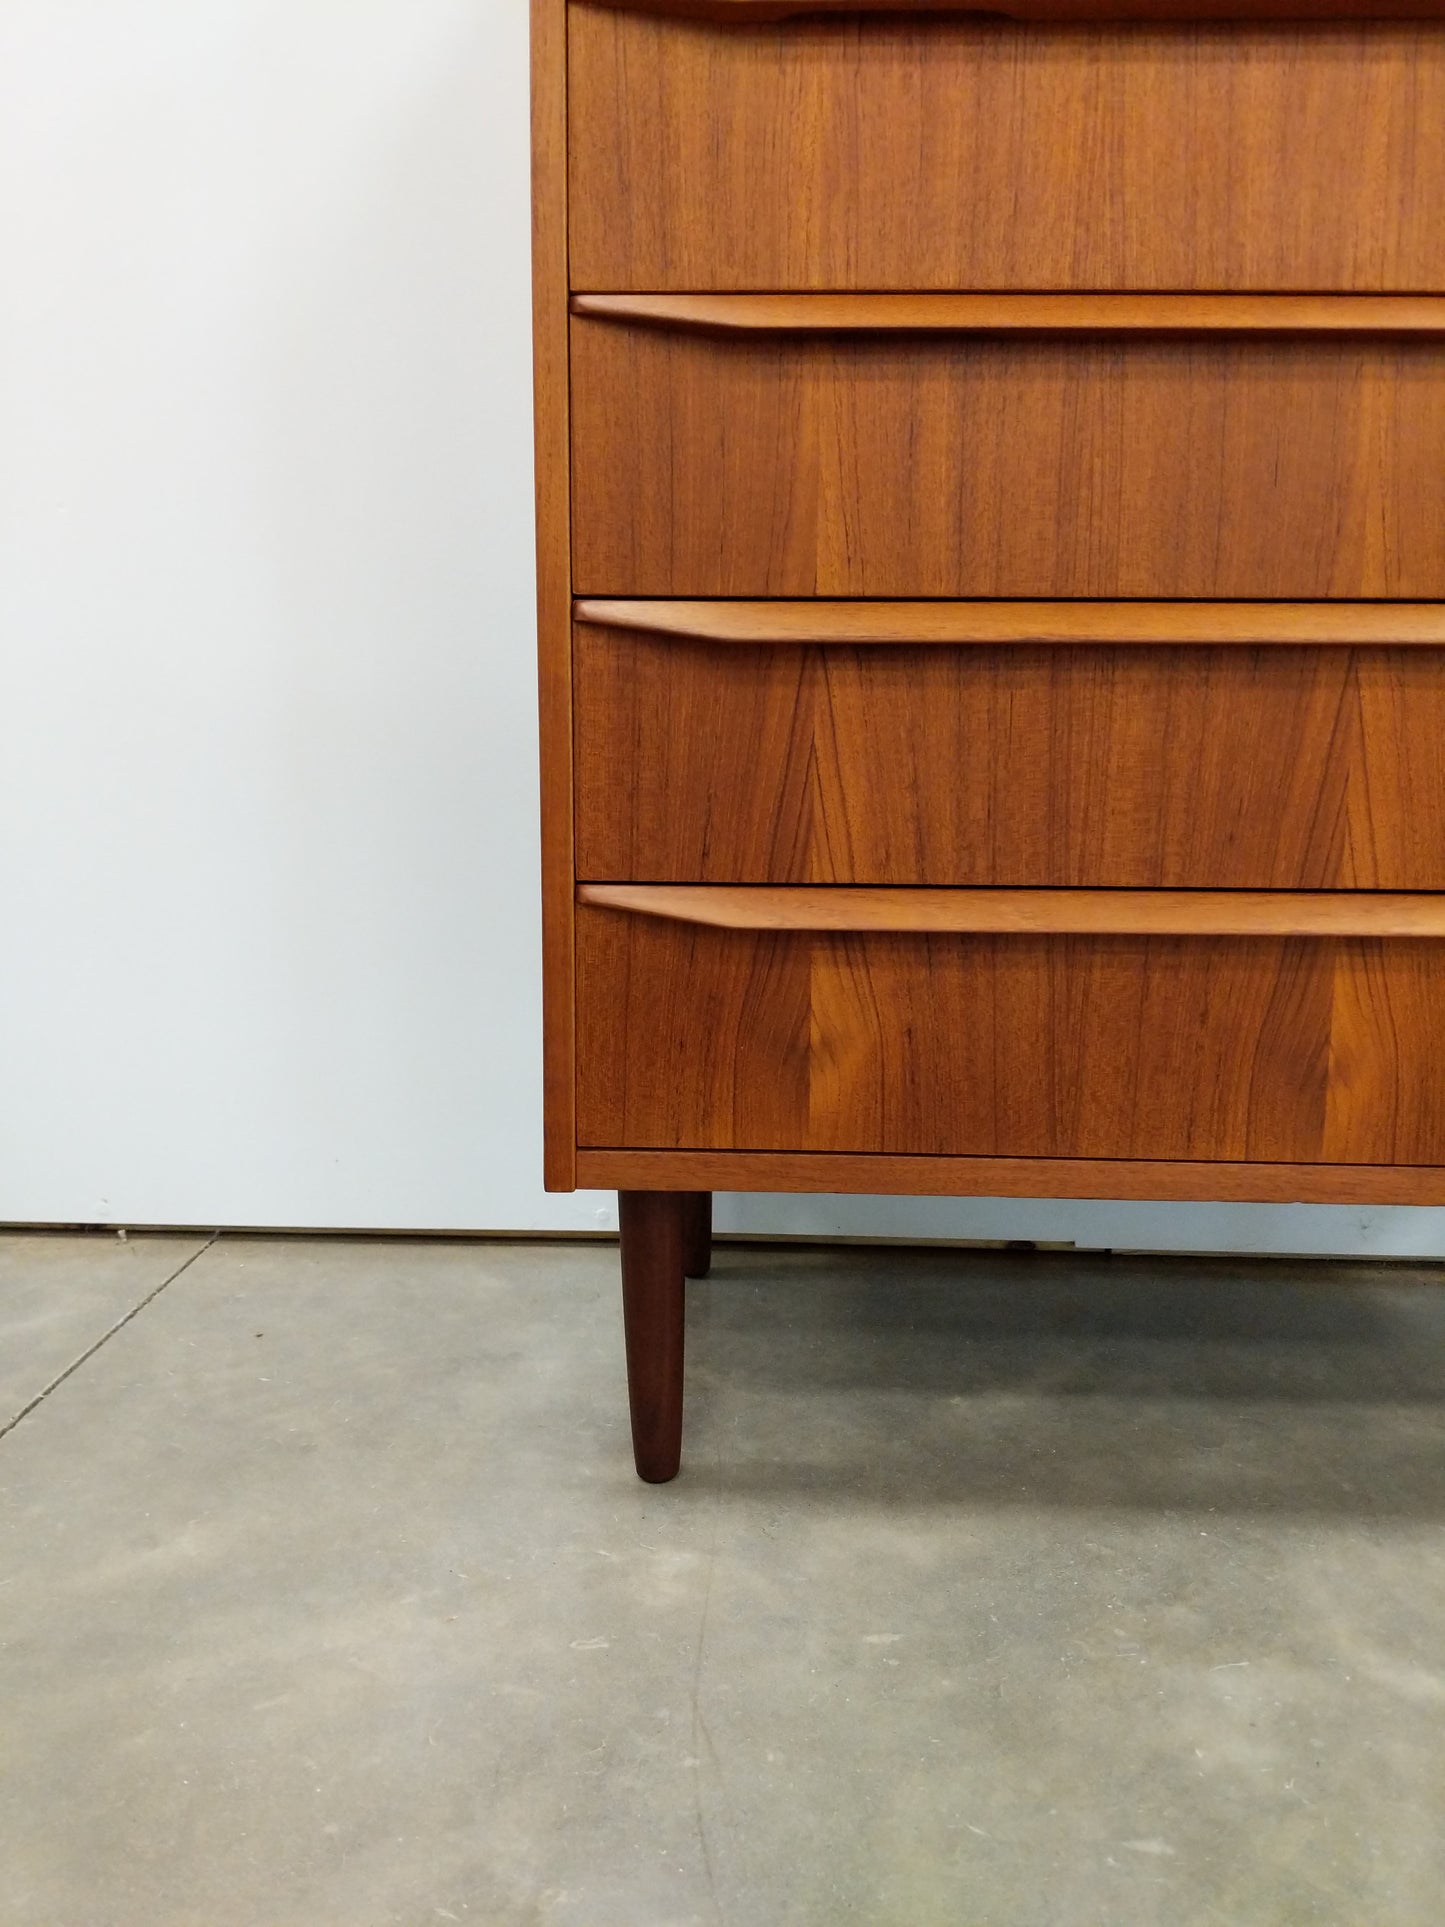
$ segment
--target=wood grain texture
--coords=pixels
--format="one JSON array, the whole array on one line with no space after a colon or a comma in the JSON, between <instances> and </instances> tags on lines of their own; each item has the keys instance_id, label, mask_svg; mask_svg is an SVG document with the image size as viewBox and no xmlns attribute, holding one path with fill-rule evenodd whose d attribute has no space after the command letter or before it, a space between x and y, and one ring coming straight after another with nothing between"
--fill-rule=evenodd
<instances>
[{"instance_id":1,"label":"wood grain texture","mask_svg":"<svg viewBox=\"0 0 1445 1927\"><path fill-rule=\"evenodd\" d=\"M712 1250L712 1194L710 1190L684 1192L684 1270L687 1278L696 1279L706 1278L711 1270Z\"/></svg>"},{"instance_id":2,"label":"wood grain texture","mask_svg":"<svg viewBox=\"0 0 1445 1927\"><path fill-rule=\"evenodd\" d=\"M1297 12L1360 22L1331 28L1267 27L1287 6L1223 1L1217 12L1257 23L1246 27L1014 26L956 18L813 18L759 26L731 7L731 28L580 4L572 9L572 284L579 290L1232 290L1425 292L1445 290L1445 39L1438 2L1384 6L1309 0ZM1161 19L1208 18L1210 6L1162 3ZM1059 18L1090 20L1099 9L1073 4ZM1366 26L1404 14L1432 25Z\"/></svg>"},{"instance_id":3,"label":"wood grain texture","mask_svg":"<svg viewBox=\"0 0 1445 1927\"><path fill-rule=\"evenodd\" d=\"M578 908L579 1144L590 1147L1369 1165L1445 1163L1445 948L1438 942L1377 939L973 936L712 929L586 906Z\"/></svg>"},{"instance_id":4,"label":"wood grain texture","mask_svg":"<svg viewBox=\"0 0 1445 1927\"><path fill-rule=\"evenodd\" d=\"M718 883L1079 886L1312 890L1444 890L1445 880L1445 650L1378 647L1019 646L703 644L640 632L579 625L575 641L576 870L586 880Z\"/></svg>"},{"instance_id":5,"label":"wood grain texture","mask_svg":"<svg viewBox=\"0 0 1445 1927\"><path fill-rule=\"evenodd\" d=\"M583 596L1064 597L1438 600L1445 596L1445 345L1322 339L1044 340L945 337L707 336L573 317L574 585Z\"/></svg>"},{"instance_id":6,"label":"wood grain texture","mask_svg":"<svg viewBox=\"0 0 1445 1927\"><path fill-rule=\"evenodd\" d=\"M564 879L576 936L577 1106L565 1178L650 1193L733 1187L1445 1203L1445 788L1439 655L1445 632L1445 64L1445 5L1361 0L1001 0L1055 24L968 20L968 0L844 18L852 0L655 0L704 23L577 2L570 10L573 358L554 346L567 309L566 246L545 214L552 499L542 527L565 532L566 379L573 379L575 656L561 664L554 593L543 639L544 754L553 809L564 676L575 672L576 867L568 844ZM549 1124L554 1131L552 1012L573 1020L573 951L555 939L561 843L548 817ZM538 166L565 218L554 90ZM554 54L562 11L535 0Z\"/></svg>"},{"instance_id":7,"label":"wood grain texture","mask_svg":"<svg viewBox=\"0 0 1445 1927\"><path fill-rule=\"evenodd\" d=\"M533 317L542 886L544 1062L544 1177L548 1190L573 1190L575 1155L573 953L573 884L571 734L570 557L566 157L566 0L531 0L533 219Z\"/></svg>"},{"instance_id":8,"label":"wood grain texture","mask_svg":"<svg viewBox=\"0 0 1445 1927\"><path fill-rule=\"evenodd\" d=\"M685 1330L684 1266L688 1255L689 1211L685 1195L619 1186L619 1215L624 1335L634 1462L639 1477L650 1483L666 1482L676 1476L680 1464L684 1390Z\"/></svg>"},{"instance_id":9,"label":"wood grain texture","mask_svg":"<svg viewBox=\"0 0 1445 1927\"><path fill-rule=\"evenodd\" d=\"M599 5L633 11L713 21L729 25L757 21L779 21L810 14L873 12L888 14L983 13L1008 19L1084 23L1111 21L1266 23L1276 21L1369 21L1432 20L1439 18L1440 0L596 0Z\"/></svg>"},{"instance_id":10,"label":"wood grain texture","mask_svg":"<svg viewBox=\"0 0 1445 1927\"><path fill-rule=\"evenodd\" d=\"M1445 1205L1445 1167L1122 1160L921 1157L832 1153L582 1149L576 1158L579 1184L604 1188L636 1186L680 1190L703 1184L722 1190L1028 1198L1038 1197L1197 1201Z\"/></svg>"},{"instance_id":11,"label":"wood grain texture","mask_svg":"<svg viewBox=\"0 0 1445 1927\"><path fill-rule=\"evenodd\" d=\"M1221 936L1368 936L1378 938L1445 938L1445 893L1066 889L717 886L585 883L578 886L578 903L665 921L728 930L843 933L1068 934Z\"/></svg>"},{"instance_id":12,"label":"wood grain texture","mask_svg":"<svg viewBox=\"0 0 1445 1927\"><path fill-rule=\"evenodd\" d=\"M788 332L1010 334L1315 334L1437 336L1445 334L1445 296L1425 295L1141 294L878 294L576 294L570 302L572 314L713 333L744 334Z\"/></svg>"},{"instance_id":13,"label":"wood grain texture","mask_svg":"<svg viewBox=\"0 0 1445 1927\"><path fill-rule=\"evenodd\" d=\"M1445 646L1445 603L1304 603L1085 601L909 601L578 599L573 608L577 624L704 641L745 644L1009 644L1399 646Z\"/></svg>"}]
</instances>

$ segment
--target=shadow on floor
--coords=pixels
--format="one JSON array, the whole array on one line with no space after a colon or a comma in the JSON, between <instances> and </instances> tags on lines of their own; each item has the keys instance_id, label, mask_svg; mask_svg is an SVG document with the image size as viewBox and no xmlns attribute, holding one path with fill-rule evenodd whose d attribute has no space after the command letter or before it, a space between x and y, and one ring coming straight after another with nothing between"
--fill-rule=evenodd
<instances>
[{"instance_id":1,"label":"shadow on floor","mask_svg":"<svg viewBox=\"0 0 1445 1927\"><path fill-rule=\"evenodd\" d=\"M786 1250L722 1245L712 1281L690 1286L688 1466L692 1481L778 1494L823 1489L912 1505L954 1502L1445 1518L1445 1268L883 1250Z\"/></svg>"}]
</instances>

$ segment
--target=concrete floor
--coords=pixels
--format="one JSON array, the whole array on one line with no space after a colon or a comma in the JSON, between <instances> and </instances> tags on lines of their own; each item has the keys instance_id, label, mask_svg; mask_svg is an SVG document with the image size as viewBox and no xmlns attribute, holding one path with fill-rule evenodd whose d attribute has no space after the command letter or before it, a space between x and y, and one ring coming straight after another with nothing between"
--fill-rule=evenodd
<instances>
[{"instance_id":1,"label":"concrete floor","mask_svg":"<svg viewBox=\"0 0 1445 1927\"><path fill-rule=\"evenodd\" d=\"M1445 1918L1445 1295L1439 1270L724 1247L712 1284L690 1288L689 1424L683 1478L658 1490L633 1480L626 1442L614 1249L604 1247L16 1236L0 1242L0 1400L25 1416L0 1438L0 1922L23 1927L425 1927L444 1921L620 1927L793 1923L1045 1927L1331 1922L1380 1927Z\"/></svg>"}]
</instances>

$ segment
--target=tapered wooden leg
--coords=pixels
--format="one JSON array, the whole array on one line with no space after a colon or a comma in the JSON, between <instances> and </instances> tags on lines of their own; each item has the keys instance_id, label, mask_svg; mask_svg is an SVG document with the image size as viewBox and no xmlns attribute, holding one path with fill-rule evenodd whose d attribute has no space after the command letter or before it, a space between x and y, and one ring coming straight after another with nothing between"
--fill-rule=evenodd
<instances>
[{"instance_id":1,"label":"tapered wooden leg","mask_svg":"<svg viewBox=\"0 0 1445 1927\"><path fill-rule=\"evenodd\" d=\"M684 1334L684 1271L688 1193L623 1191L618 1194L625 1345L634 1457L639 1477L659 1484L675 1478L680 1462L683 1396Z\"/></svg>"},{"instance_id":2,"label":"tapered wooden leg","mask_svg":"<svg viewBox=\"0 0 1445 1927\"><path fill-rule=\"evenodd\" d=\"M684 1193L684 1269L686 1277L699 1279L707 1277L711 1264L712 1240L712 1192Z\"/></svg>"}]
</instances>

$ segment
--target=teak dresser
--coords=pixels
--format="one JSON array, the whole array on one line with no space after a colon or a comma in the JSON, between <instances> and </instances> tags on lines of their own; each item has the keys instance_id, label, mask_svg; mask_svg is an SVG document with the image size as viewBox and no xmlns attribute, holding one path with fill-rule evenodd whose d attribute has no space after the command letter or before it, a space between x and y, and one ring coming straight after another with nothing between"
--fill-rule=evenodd
<instances>
[{"instance_id":1,"label":"teak dresser","mask_svg":"<svg viewBox=\"0 0 1445 1927\"><path fill-rule=\"evenodd\" d=\"M706 1271L714 1188L1220 1200L1445 1202L1445 0L993 0L989 10L914 0L533 0L536 344L548 1186L619 1188L627 1361L638 1472L665 1481L680 1462L684 1276Z\"/></svg>"}]
</instances>

